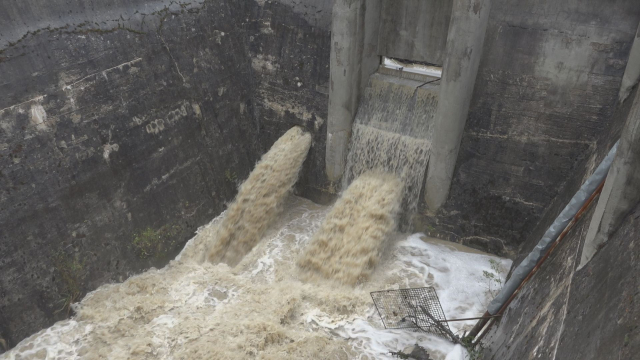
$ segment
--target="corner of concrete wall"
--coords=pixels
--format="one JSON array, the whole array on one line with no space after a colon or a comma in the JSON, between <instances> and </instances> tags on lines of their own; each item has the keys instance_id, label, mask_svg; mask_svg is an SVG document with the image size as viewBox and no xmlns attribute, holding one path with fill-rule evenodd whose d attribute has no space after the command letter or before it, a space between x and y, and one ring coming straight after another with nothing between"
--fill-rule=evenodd
<instances>
[{"instance_id":1,"label":"corner of concrete wall","mask_svg":"<svg viewBox=\"0 0 640 360\"><path fill-rule=\"evenodd\" d=\"M584 267L611 236L621 223L625 217L636 205L640 200L640 96L637 92L630 112L623 128L617 153L607 177L602 193L600 197L584 243L579 268Z\"/></svg>"}]
</instances>

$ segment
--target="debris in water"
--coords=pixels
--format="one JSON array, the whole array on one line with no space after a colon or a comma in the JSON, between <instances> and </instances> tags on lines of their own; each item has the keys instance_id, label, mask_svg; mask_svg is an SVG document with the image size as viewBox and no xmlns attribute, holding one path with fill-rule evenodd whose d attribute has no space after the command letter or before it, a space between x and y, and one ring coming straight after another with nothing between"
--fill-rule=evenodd
<instances>
[{"instance_id":1,"label":"debris in water","mask_svg":"<svg viewBox=\"0 0 640 360\"><path fill-rule=\"evenodd\" d=\"M435 289L432 287L420 287L422 288L398 289L371 292L371 296L378 312L385 327L389 329L412 328L420 330L447 338L453 341L457 340L452 335L448 325Z\"/></svg>"},{"instance_id":2,"label":"debris in water","mask_svg":"<svg viewBox=\"0 0 640 360\"><path fill-rule=\"evenodd\" d=\"M399 358L403 359L426 360L432 360L429 354L425 348L417 344L412 345L406 348L402 351L394 352L389 352L393 355Z\"/></svg>"}]
</instances>

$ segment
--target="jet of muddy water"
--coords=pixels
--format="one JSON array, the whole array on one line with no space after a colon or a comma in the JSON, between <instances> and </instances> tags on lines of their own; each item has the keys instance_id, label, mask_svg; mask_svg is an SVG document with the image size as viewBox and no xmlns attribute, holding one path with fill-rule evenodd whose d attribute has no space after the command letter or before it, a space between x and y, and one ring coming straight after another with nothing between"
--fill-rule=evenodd
<instances>
[{"instance_id":1,"label":"jet of muddy water","mask_svg":"<svg viewBox=\"0 0 640 360\"><path fill-rule=\"evenodd\" d=\"M306 157L311 144L311 135L304 132L300 127L294 127L282 136L262 158L248 178L241 186L235 200L228 208L225 215L214 236L214 240L207 251L208 255L207 260L213 263L223 262L233 267L253 248L262 237L267 229L282 212L284 201L297 180L300 169Z\"/></svg>"},{"instance_id":2,"label":"jet of muddy water","mask_svg":"<svg viewBox=\"0 0 640 360\"><path fill-rule=\"evenodd\" d=\"M335 204L307 249L298 261L299 266L307 271L311 276L318 275L328 279L333 279L344 284L354 285L357 281L365 279L371 272L378 261L385 241L396 227L396 216L399 210L402 191L402 184L396 176L383 173L367 172L354 181Z\"/></svg>"}]
</instances>

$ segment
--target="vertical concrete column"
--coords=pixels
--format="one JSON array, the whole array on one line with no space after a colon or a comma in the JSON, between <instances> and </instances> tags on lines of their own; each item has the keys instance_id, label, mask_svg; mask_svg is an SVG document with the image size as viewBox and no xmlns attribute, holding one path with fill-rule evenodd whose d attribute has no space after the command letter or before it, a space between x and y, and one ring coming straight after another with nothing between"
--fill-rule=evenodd
<instances>
[{"instance_id":1,"label":"vertical concrete column","mask_svg":"<svg viewBox=\"0 0 640 360\"><path fill-rule=\"evenodd\" d=\"M626 216L640 201L640 92L637 92L626 123L624 127L617 152L610 169L587 233L583 247L579 269L587 264L597 252L600 246L604 244L620 225Z\"/></svg>"},{"instance_id":2,"label":"vertical concrete column","mask_svg":"<svg viewBox=\"0 0 640 360\"><path fill-rule=\"evenodd\" d=\"M378 54L378 43L380 28L382 0L365 0L364 33L364 40L361 65L361 79L359 93L359 98L361 98L372 74L376 72L380 64L380 57Z\"/></svg>"},{"instance_id":3,"label":"vertical concrete column","mask_svg":"<svg viewBox=\"0 0 640 360\"><path fill-rule=\"evenodd\" d=\"M640 78L640 24L633 42L632 46L623 78L621 84L619 95L619 101L622 102L626 99L629 94L631 90L638 82Z\"/></svg>"},{"instance_id":4,"label":"vertical concrete column","mask_svg":"<svg viewBox=\"0 0 640 360\"><path fill-rule=\"evenodd\" d=\"M454 0L450 24L447 39L443 74L440 87L439 103L434 121L434 130L426 181L425 200L430 211L435 211L446 201L449 191L471 99L483 48L484 40L490 9L491 0Z\"/></svg>"},{"instance_id":5,"label":"vertical concrete column","mask_svg":"<svg viewBox=\"0 0 640 360\"><path fill-rule=\"evenodd\" d=\"M364 42L364 28L365 0L335 0L333 8L332 20L329 103L327 131L326 158L326 169L329 180L334 182L340 179L344 171L349 140L351 135L352 122L356 114L361 81L361 65Z\"/></svg>"}]
</instances>

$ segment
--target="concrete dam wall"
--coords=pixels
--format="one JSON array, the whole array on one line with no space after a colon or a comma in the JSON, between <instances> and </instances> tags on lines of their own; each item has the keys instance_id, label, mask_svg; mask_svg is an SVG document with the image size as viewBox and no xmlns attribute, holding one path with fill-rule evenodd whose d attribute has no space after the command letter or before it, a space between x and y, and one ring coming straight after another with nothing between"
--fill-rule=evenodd
<instances>
[{"instance_id":1,"label":"concrete dam wall","mask_svg":"<svg viewBox=\"0 0 640 360\"><path fill-rule=\"evenodd\" d=\"M543 1L471 0L205 0L178 2L160 0L110 1L75 0L63 1L30 0L0 3L0 351L72 314L70 305L101 285L122 281L151 267L161 268L176 256L198 228L223 212L262 155L294 125L311 134L311 145L292 192L322 205L331 204L361 175L375 169L395 173L402 181L401 230L419 232L512 259L518 265L635 116L637 49L640 6L636 0ZM537 276L485 339L485 358L605 359L610 352L630 360L638 346L637 295L628 289L636 287L636 210L591 209ZM443 69L440 81L380 67L382 56ZM600 240L610 213L616 213L619 221L606 224L608 243L592 245L594 259L579 270L584 244ZM608 304L599 308L596 295Z\"/></svg>"},{"instance_id":2,"label":"concrete dam wall","mask_svg":"<svg viewBox=\"0 0 640 360\"><path fill-rule=\"evenodd\" d=\"M466 123L462 132L458 155L454 160L449 196L437 210L429 209L424 199L419 206L420 218L415 221L416 228L438 237L487 249L504 254L515 255L526 236L535 228L546 209L573 176L574 170L588 158L610 126L619 88L636 31L639 16L637 5L631 1L622 1L613 6L597 1L585 6L578 2L571 2L559 10L558 5L551 2L530 1L516 6L507 1L493 1L488 15L483 47L477 51L480 55L477 73L466 75L474 78L468 113L462 120ZM377 18L369 13L377 10L367 1L369 11L360 9L349 16L366 25L358 29L349 28L345 33L362 38L362 52L357 48L336 75L346 74L344 87L356 83L349 71L367 79L372 72L368 64L372 57L397 54L371 39L377 37L386 45L389 41L384 33L371 35L365 21L388 27L391 15L386 13ZM396 43L439 43L445 35L440 31L418 32L395 38ZM420 2L400 1L392 4L405 10L397 21L409 24L418 23ZM344 103L340 121L350 122L357 118L358 108ZM342 154L346 160L349 144L347 140L340 149L329 142L327 153ZM329 133L338 140L343 129L339 126L333 130L329 122ZM561 20L547 14L564 12L567 16ZM366 80L357 91L365 95ZM399 54L417 57L420 62L427 59L408 53ZM592 26L593 21L603 26Z\"/></svg>"}]
</instances>

